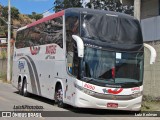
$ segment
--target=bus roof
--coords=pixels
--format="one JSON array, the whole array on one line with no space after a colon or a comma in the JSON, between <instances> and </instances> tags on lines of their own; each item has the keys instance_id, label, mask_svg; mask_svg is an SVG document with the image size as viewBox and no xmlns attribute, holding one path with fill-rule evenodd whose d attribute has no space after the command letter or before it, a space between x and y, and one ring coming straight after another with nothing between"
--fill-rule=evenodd
<instances>
[{"instance_id":1,"label":"bus roof","mask_svg":"<svg viewBox=\"0 0 160 120\"><path fill-rule=\"evenodd\" d=\"M84 8L69 8L64 11L66 12L81 13L85 13L96 14L106 14L111 16L115 16L128 19L136 19L134 17L123 13L111 11L101 10L94 9Z\"/></svg>"},{"instance_id":2,"label":"bus roof","mask_svg":"<svg viewBox=\"0 0 160 120\"><path fill-rule=\"evenodd\" d=\"M131 19L135 19L135 18L129 15L117 12L102 10L98 10L86 8L69 8L64 10L63 10L59 12L55 13L51 15L38 20L32 23L18 29L17 31L21 31L22 30L36 25L49 20L54 18L62 16L66 13L69 13L70 12L79 14L82 13L99 14L105 14L109 16L113 16L122 18Z\"/></svg>"}]
</instances>

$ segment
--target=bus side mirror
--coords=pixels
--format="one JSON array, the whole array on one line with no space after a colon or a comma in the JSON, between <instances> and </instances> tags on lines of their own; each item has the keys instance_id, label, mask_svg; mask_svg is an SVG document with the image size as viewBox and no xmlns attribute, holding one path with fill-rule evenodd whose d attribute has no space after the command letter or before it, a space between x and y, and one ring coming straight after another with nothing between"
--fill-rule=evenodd
<instances>
[{"instance_id":1,"label":"bus side mirror","mask_svg":"<svg viewBox=\"0 0 160 120\"><path fill-rule=\"evenodd\" d=\"M76 35L72 35L72 37L76 42L77 46L78 56L79 57L83 58L84 56L84 45L83 41L80 37Z\"/></svg>"},{"instance_id":2,"label":"bus side mirror","mask_svg":"<svg viewBox=\"0 0 160 120\"><path fill-rule=\"evenodd\" d=\"M151 64L155 63L157 54L156 51L151 45L144 43L144 46L150 50L151 54L150 60L150 64Z\"/></svg>"}]
</instances>

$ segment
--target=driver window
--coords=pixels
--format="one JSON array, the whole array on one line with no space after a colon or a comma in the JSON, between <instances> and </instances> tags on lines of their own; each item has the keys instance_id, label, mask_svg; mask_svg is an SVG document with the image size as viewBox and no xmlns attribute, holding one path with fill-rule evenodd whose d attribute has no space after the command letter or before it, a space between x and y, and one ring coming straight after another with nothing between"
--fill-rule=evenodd
<instances>
[{"instance_id":1,"label":"driver window","mask_svg":"<svg viewBox=\"0 0 160 120\"><path fill-rule=\"evenodd\" d=\"M76 42L73 40L72 35L79 35L79 18L76 16L67 16L66 19L66 50L67 54L66 52L67 62L67 68L69 73L75 76L77 76L78 72L78 60L77 49Z\"/></svg>"}]
</instances>

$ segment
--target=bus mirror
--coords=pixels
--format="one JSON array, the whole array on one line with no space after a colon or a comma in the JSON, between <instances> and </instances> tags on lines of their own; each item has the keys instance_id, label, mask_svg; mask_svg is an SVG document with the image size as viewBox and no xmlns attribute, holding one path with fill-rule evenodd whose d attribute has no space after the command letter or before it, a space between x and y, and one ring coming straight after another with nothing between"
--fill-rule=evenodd
<instances>
[{"instance_id":1,"label":"bus mirror","mask_svg":"<svg viewBox=\"0 0 160 120\"><path fill-rule=\"evenodd\" d=\"M79 57L83 58L84 54L84 44L82 40L79 36L75 35L72 35L72 38L76 41L77 45L78 57Z\"/></svg>"},{"instance_id":2,"label":"bus mirror","mask_svg":"<svg viewBox=\"0 0 160 120\"><path fill-rule=\"evenodd\" d=\"M156 63L155 62L157 54L156 51L151 45L144 43L144 46L149 49L151 53L150 60L150 64Z\"/></svg>"}]
</instances>

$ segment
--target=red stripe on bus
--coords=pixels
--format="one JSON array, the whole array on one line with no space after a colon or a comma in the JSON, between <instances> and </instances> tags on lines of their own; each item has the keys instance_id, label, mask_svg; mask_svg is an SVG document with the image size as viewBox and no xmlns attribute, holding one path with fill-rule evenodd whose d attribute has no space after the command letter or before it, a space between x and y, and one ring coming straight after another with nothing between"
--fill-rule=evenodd
<instances>
[{"instance_id":1,"label":"red stripe on bus","mask_svg":"<svg viewBox=\"0 0 160 120\"><path fill-rule=\"evenodd\" d=\"M26 28L31 27L44 22L52 19L55 18L59 17L64 15L64 10L61 11L54 14L41 19L34 22L26 26L28 27Z\"/></svg>"},{"instance_id":2,"label":"red stripe on bus","mask_svg":"<svg viewBox=\"0 0 160 120\"><path fill-rule=\"evenodd\" d=\"M108 89L108 93L117 94L118 94L123 91L123 88L118 89L120 90L115 91L111 89Z\"/></svg>"}]
</instances>

